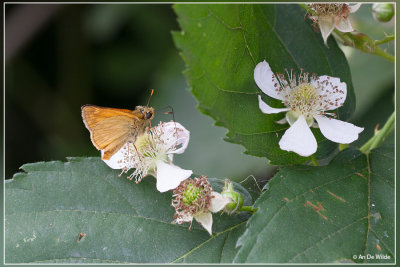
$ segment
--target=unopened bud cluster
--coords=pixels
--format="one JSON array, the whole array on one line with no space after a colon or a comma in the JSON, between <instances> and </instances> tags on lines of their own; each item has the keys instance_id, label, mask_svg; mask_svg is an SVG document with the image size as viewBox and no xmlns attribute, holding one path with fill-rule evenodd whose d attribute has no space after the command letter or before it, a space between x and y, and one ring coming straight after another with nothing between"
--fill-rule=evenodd
<instances>
[{"instance_id":1,"label":"unopened bud cluster","mask_svg":"<svg viewBox=\"0 0 400 267\"><path fill-rule=\"evenodd\" d=\"M231 202L226 205L224 211L228 213L229 214L231 214L239 210L243 205L243 198L239 192L234 191L233 183L228 179L225 180L225 185L221 193L222 196L231 199Z\"/></svg>"}]
</instances>

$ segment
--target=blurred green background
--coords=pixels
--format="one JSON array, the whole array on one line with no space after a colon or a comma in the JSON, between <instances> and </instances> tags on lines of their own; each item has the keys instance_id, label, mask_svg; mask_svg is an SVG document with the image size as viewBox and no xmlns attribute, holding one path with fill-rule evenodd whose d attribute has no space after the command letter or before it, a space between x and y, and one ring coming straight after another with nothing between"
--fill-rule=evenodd
<instances>
[{"instance_id":1,"label":"blurred green background","mask_svg":"<svg viewBox=\"0 0 400 267\"><path fill-rule=\"evenodd\" d=\"M185 66L172 42L171 31L179 30L174 13L170 4L121 4L37 5L6 4L5 97L5 179L12 178L22 164L39 161L62 160L71 156L100 156L91 143L89 133L82 122L80 108L84 104L134 109L136 105L146 105L152 87L155 91L149 105L164 111L166 106L173 106L175 120L184 125L191 133L191 141L185 153L175 157L174 163L185 169L191 169L196 173L221 178L227 177L240 182L250 175L261 181L265 181L274 174L275 167L268 165L266 158L257 158L243 154L244 148L239 145L228 143L223 140L227 130L213 125L214 121L198 112L196 100L188 90L182 72ZM353 117L353 122L366 128L356 146L361 145L371 135L376 124L382 125L393 111L394 75L394 64L376 56L365 54L344 46L344 51L349 61L357 98L356 112ZM384 35L393 33L393 22L379 23L374 21L370 12L371 4L364 4L359 11L351 16L354 27L376 39L382 39ZM169 121L173 116L160 113L156 115L153 125L161 121ZM393 42L382 46L393 54Z\"/></svg>"}]
</instances>

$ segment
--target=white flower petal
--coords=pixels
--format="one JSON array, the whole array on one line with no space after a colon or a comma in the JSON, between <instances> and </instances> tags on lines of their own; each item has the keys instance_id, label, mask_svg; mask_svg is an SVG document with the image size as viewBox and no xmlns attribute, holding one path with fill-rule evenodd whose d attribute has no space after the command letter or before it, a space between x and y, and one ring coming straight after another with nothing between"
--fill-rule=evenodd
<instances>
[{"instance_id":1,"label":"white flower petal","mask_svg":"<svg viewBox=\"0 0 400 267\"><path fill-rule=\"evenodd\" d=\"M284 124L288 123L287 118L286 120L286 116L280 120L276 121L275 122L275 123L280 124Z\"/></svg>"},{"instance_id":2,"label":"white flower petal","mask_svg":"<svg viewBox=\"0 0 400 267\"><path fill-rule=\"evenodd\" d=\"M314 116L314 117L318 123L320 129L323 135L328 139L334 142L343 144L347 144L352 142L358 139L358 134L362 132L364 128L358 127L350 123L330 118L323 116Z\"/></svg>"},{"instance_id":3,"label":"white flower petal","mask_svg":"<svg viewBox=\"0 0 400 267\"><path fill-rule=\"evenodd\" d=\"M307 123L304 116L300 116L297 120L285 133L282 137L279 143L281 150L292 151L304 157L309 156L315 153L317 149L317 144L316 140Z\"/></svg>"},{"instance_id":4,"label":"white flower petal","mask_svg":"<svg viewBox=\"0 0 400 267\"><path fill-rule=\"evenodd\" d=\"M206 229L208 231L211 236L212 234L212 221L213 223L212 215L209 211L208 213L201 213L197 215L194 216L194 218L198 221L200 225Z\"/></svg>"},{"instance_id":5,"label":"white flower petal","mask_svg":"<svg viewBox=\"0 0 400 267\"><path fill-rule=\"evenodd\" d=\"M161 138L168 144L169 148L168 153L175 153L180 154L184 152L188 145L190 137L190 132L178 122L166 122L168 123L164 123L156 127L161 127L162 134Z\"/></svg>"},{"instance_id":6,"label":"white flower petal","mask_svg":"<svg viewBox=\"0 0 400 267\"><path fill-rule=\"evenodd\" d=\"M261 99L261 95L258 96L259 103L259 107L262 112L268 114L280 113L281 112L287 111L290 109L288 108L273 108L271 107L267 104Z\"/></svg>"},{"instance_id":7,"label":"white flower petal","mask_svg":"<svg viewBox=\"0 0 400 267\"><path fill-rule=\"evenodd\" d=\"M271 69L268 63L264 60L264 61L257 64L254 71L254 78L257 85L264 93L273 98L283 100L284 98L283 94L279 94L277 90L281 88L279 83Z\"/></svg>"},{"instance_id":8,"label":"white flower petal","mask_svg":"<svg viewBox=\"0 0 400 267\"><path fill-rule=\"evenodd\" d=\"M134 146L130 143L126 143L123 147L114 154L112 155L110 159L106 160L102 159L110 168L115 169L121 169L125 168L130 169L135 167L134 161L128 161L128 159L136 154ZM103 158L104 151L105 150L101 150L101 155Z\"/></svg>"},{"instance_id":9,"label":"white flower petal","mask_svg":"<svg viewBox=\"0 0 400 267\"><path fill-rule=\"evenodd\" d=\"M334 17L330 15L326 15L328 16L319 16L318 19L318 25L319 23L321 33L325 44L327 44L327 40L329 36L332 32L335 26L334 23Z\"/></svg>"},{"instance_id":10,"label":"white flower petal","mask_svg":"<svg viewBox=\"0 0 400 267\"><path fill-rule=\"evenodd\" d=\"M342 32L351 32L355 30L353 28L351 22L349 18L337 17L335 17L335 25L338 30Z\"/></svg>"},{"instance_id":11,"label":"white flower petal","mask_svg":"<svg viewBox=\"0 0 400 267\"><path fill-rule=\"evenodd\" d=\"M347 4L349 5L350 13L354 13L355 12L360 8L361 4L362 3L358 3L353 5Z\"/></svg>"},{"instance_id":12,"label":"white flower petal","mask_svg":"<svg viewBox=\"0 0 400 267\"><path fill-rule=\"evenodd\" d=\"M210 211L214 213L218 212L224 208L228 203L232 202L231 198L223 197L220 193L216 192L212 192L211 195L211 204L209 208Z\"/></svg>"},{"instance_id":13,"label":"white flower petal","mask_svg":"<svg viewBox=\"0 0 400 267\"><path fill-rule=\"evenodd\" d=\"M177 212L177 216L178 215L174 221L179 224L181 224L185 222L192 222L193 218L193 217L190 213L182 211L181 212Z\"/></svg>"},{"instance_id":14,"label":"white flower petal","mask_svg":"<svg viewBox=\"0 0 400 267\"><path fill-rule=\"evenodd\" d=\"M192 170L185 170L180 168L180 167L170 164L168 164L160 160L156 162L157 170L157 182L156 186L158 191L163 192L174 189L184 180L188 178L192 174Z\"/></svg>"},{"instance_id":15,"label":"white flower petal","mask_svg":"<svg viewBox=\"0 0 400 267\"><path fill-rule=\"evenodd\" d=\"M322 97L322 103L325 110L331 110L336 109L343 105L346 99L347 93L347 86L345 82L340 82L339 78L327 76L328 75L322 75L324 76L319 76L317 80L310 81L315 88L319 87L323 89L318 92Z\"/></svg>"}]
</instances>

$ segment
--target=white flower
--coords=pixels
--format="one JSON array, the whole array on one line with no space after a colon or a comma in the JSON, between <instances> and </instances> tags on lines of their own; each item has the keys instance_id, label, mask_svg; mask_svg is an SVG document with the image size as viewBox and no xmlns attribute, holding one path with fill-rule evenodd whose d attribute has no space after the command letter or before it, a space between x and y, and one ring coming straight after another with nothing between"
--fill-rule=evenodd
<instances>
[{"instance_id":1,"label":"white flower","mask_svg":"<svg viewBox=\"0 0 400 267\"><path fill-rule=\"evenodd\" d=\"M281 150L292 151L302 156L309 156L315 153L317 149L317 143L315 138L309 127L319 127L323 135L328 139L337 143L348 144L358 139L358 134L364 130L350 123L331 118L336 117L336 113L328 113L327 111L336 109L341 106L345 101L347 93L346 83L340 81L340 79L335 77L310 75L302 72L296 79L296 74L287 74L288 78L287 80L283 74L274 74L266 60L258 64L254 71L254 78L257 85L264 93L273 98L281 100L286 107L284 108L274 108L267 105L258 95L259 103L259 107L263 113L270 114L283 112L287 112L285 118L277 123L283 123L288 122L291 126L283 135L279 143ZM315 124L314 118L319 125Z\"/></svg>"},{"instance_id":2,"label":"white flower","mask_svg":"<svg viewBox=\"0 0 400 267\"><path fill-rule=\"evenodd\" d=\"M173 192L173 196L172 205L175 209L174 222L180 224L186 222L190 222L189 230L192 224L193 218L208 231L211 236L212 232L212 225L213 221L211 213L215 213L221 211L227 204L232 202L231 198L224 197L219 193L213 191L209 182L208 183L207 175L192 179L190 178L182 182Z\"/></svg>"},{"instance_id":3,"label":"white flower","mask_svg":"<svg viewBox=\"0 0 400 267\"><path fill-rule=\"evenodd\" d=\"M313 21L314 23L319 25L319 28L326 45L329 35L331 34L335 27L342 32L350 32L354 31L351 22L349 18L349 14L357 11L360 7L361 3L351 5L344 3L338 3L334 4L308 4L311 11L311 15L309 16Z\"/></svg>"},{"instance_id":4,"label":"white flower","mask_svg":"<svg viewBox=\"0 0 400 267\"><path fill-rule=\"evenodd\" d=\"M157 178L157 186L158 191L163 192L174 189L184 180L188 178L192 174L192 170L185 170L173 164L173 154L180 154L184 152L188 144L190 135L189 131L185 129L182 125L176 122L169 122L167 123L162 123L157 126L152 128L136 139L135 144L128 142L108 160L103 160L108 166L114 169L121 169L125 173L134 168L134 172L127 177L130 179L135 178L136 182L140 182L142 178L150 174Z\"/></svg>"}]
</instances>

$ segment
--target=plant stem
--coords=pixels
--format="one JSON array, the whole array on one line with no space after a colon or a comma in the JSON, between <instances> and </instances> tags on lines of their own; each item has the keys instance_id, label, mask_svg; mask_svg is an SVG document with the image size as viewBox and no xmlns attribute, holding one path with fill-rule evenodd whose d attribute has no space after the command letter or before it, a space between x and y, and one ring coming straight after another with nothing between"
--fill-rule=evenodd
<instances>
[{"instance_id":1,"label":"plant stem","mask_svg":"<svg viewBox=\"0 0 400 267\"><path fill-rule=\"evenodd\" d=\"M349 144L341 144L340 142L339 147L339 151L342 151L348 148L349 146Z\"/></svg>"},{"instance_id":2,"label":"plant stem","mask_svg":"<svg viewBox=\"0 0 400 267\"><path fill-rule=\"evenodd\" d=\"M395 36L393 35L389 35L391 36L386 36L385 38L381 40L377 40L375 41L375 45L380 45L391 41L395 39Z\"/></svg>"},{"instance_id":3,"label":"plant stem","mask_svg":"<svg viewBox=\"0 0 400 267\"><path fill-rule=\"evenodd\" d=\"M316 155L312 155L311 158L311 162L312 162L314 166L319 166L319 165L315 156Z\"/></svg>"},{"instance_id":4,"label":"plant stem","mask_svg":"<svg viewBox=\"0 0 400 267\"><path fill-rule=\"evenodd\" d=\"M394 129L395 117L395 112L392 113L392 114L386 122L382 129L376 132L374 136L363 145L360 149L361 152L368 155L371 150L379 146L383 141L386 137L392 133Z\"/></svg>"},{"instance_id":5,"label":"plant stem","mask_svg":"<svg viewBox=\"0 0 400 267\"><path fill-rule=\"evenodd\" d=\"M307 11L309 11L309 9L307 5L308 4L299 3L298 5Z\"/></svg>"},{"instance_id":6,"label":"plant stem","mask_svg":"<svg viewBox=\"0 0 400 267\"><path fill-rule=\"evenodd\" d=\"M390 54L384 50L379 47L378 45L389 41L395 38L393 36L389 36L382 40L375 41L366 35L361 33L352 33L348 32L344 33L339 31L336 28L333 32L335 35L341 42L344 45L352 47L364 52L376 55L386 59L392 62L396 61L395 60L394 56Z\"/></svg>"},{"instance_id":7,"label":"plant stem","mask_svg":"<svg viewBox=\"0 0 400 267\"><path fill-rule=\"evenodd\" d=\"M374 50L374 53L371 53L381 57L386 59L392 62L395 62L395 58L394 56L390 54L378 47L377 46Z\"/></svg>"},{"instance_id":8,"label":"plant stem","mask_svg":"<svg viewBox=\"0 0 400 267\"><path fill-rule=\"evenodd\" d=\"M245 211L253 213L257 211L258 209L259 208L254 208L251 206L243 206L237 211Z\"/></svg>"}]
</instances>

